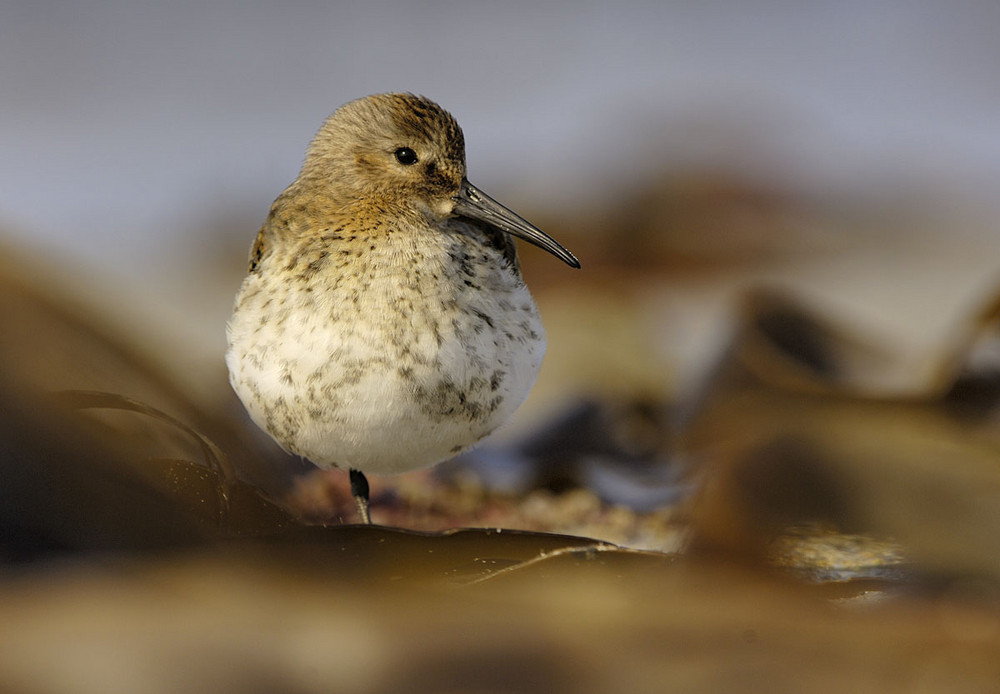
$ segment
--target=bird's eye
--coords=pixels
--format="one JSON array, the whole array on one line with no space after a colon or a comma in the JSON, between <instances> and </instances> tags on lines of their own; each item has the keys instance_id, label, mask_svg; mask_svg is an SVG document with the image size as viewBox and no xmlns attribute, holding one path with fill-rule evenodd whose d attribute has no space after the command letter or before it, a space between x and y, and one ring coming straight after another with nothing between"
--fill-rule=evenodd
<instances>
[{"instance_id":1,"label":"bird's eye","mask_svg":"<svg viewBox=\"0 0 1000 694\"><path fill-rule=\"evenodd\" d=\"M395 150L395 157L399 163L409 166L417 163L418 159L417 154L410 148L406 147L402 147Z\"/></svg>"}]
</instances>

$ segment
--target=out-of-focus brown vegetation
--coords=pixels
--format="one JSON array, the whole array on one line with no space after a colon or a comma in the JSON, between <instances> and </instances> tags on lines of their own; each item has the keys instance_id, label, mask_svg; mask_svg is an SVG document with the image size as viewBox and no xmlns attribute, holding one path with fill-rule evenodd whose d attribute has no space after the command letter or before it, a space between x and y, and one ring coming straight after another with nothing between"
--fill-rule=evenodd
<instances>
[{"instance_id":1,"label":"out-of-focus brown vegetation","mask_svg":"<svg viewBox=\"0 0 1000 694\"><path fill-rule=\"evenodd\" d=\"M681 445L702 480L690 505L695 544L764 556L769 543L789 528L816 523L846 532L861 532L902 543L909 557L927 572L959 576L1000 578L996 527L1000 527L1000 439L993 416L999 392L992 364L978 366L956 359L959 370L943 370L923 395L901 399L873 394L866 373L880 367L873 354L823 324L786 297L763 293L749 300L731 346L690 407ZM976 381L974 390L959 384Z\"/></svg>"},{"instance_id":2,"label":"out-of-focus brown vegetation","mask_svg":"<svg viewBox=\"0 0 1000 694\"><path fill-rule=\"evenodd\" d=\"M951 335L900 388L901 361L892 349L790 288L759 288L760 268L801 263L814 241L824 254L854 243L835 239L838 221L788 196L729 178L671 177L593 219L583 235L537 220L581 256L585 268L560 280L528 249L523 260L550 334L550 351L538 391L507 435L433 471L373 481L373 527L357 527L345 474L315 472L266 445L227 390L212 407L171 378L186 354L146 354L133 337L109 328L102 311L51 289L46 270L11 261L0 267L0 551L0 690L30 692L467 691L990 691L1000 679L995 653L1000 645L1000 480L998 302L972 303L951 321ZM705 331L694 369L675 332L692 327ZM723 329L705 329L708 306Z\"/></svg>"}]
</instances>

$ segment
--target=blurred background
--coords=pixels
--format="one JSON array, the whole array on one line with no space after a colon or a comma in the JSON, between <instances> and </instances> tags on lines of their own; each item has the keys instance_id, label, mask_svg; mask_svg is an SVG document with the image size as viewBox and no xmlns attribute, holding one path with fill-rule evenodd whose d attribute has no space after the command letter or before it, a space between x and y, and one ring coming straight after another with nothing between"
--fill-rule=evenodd
<instances>
[{"instance_id":1,"label":"blurred background","mask_svg":"<svg viewBox=\"0 0 1000 694\"><path fill-rule=\"evenodd\" d=\"M574 273L533 248L521 249L526 272L551 337L540 383L511 426L494 438L499 450L514 444L557 477L582 475L576 462L568 473L555 457L677 459L674 438L745 319L747 294L762 288L789 292L805 314L832 322L885 357L862 375L862 391L882 397L933 397L945 391L1000 276L1000 128L1000 97L992 85L1000 55L1000 7L990 3L883 2L548 3L493 7L446 2L393 3L53 2L45 1L0 6L0 149L0 226L10 271L63 307L86 307L100 324L153 361L162 378L200 408L245 423L226 382L224 324L245 268L248 248L274 197L295 177L306 146L323 119L341 103L369 93L402 89L428 95L453 112L466 130L470 179L560 239L581 258L584 270ZM478 458L510 491L530 483L511 475L520 462L487 446ZM84 365L67 364L68 375L49 378L107 390ZM670 494L637 504L656 507Z\"/></svg>"},{"instance_id":2,"label":"blurred background","mask_svg":"<svg viewBox=\"0 0 1000 694\"><path fill-rule=\"evenodd\" d=\"M224 345L222 326L254 235L275 195L295 177L307 143L326 115L345 101L379 91L404 90L428 95L453 112L465 129L471 180L577 247L586 271L572 274L552 262L531 262L529 282L584 283L600 265L658 259L765 266L777 256L823 261L806 272L825 300L838 301L914 349L939 336L949 316L998 275L996 209L1000 204L1000 97L993 85L1000 54L1000 6L977 1L788 2L560 2L495 6L454 2L270 3L10 0L0 5L0 222L5 240L59 266L59 273L127 297L128 322L217 370ZM702 353L708 322L669 295L655 301L669 316L653 347L671 357Z\"/></svg>"},{"instance_id":3,"label":"blurred background","mask_svg":"<svg viewBox=\"0 0 1000 694\"><path fill-rule=\"evenodd\" d=\"M0 0L0 622L0 690L13 691L216 691L660 691L667 681L678 691L992 691L1000 674L1000 275L1000 3L971 0L612 2L208 2ZM325 117L345 101L382 91L412 91L434 99L455 115L465 131L470 180L560 240L581 259L579 272L522 244L523 268L550 336L540 382L511 425L475 451L432 471L372 481L375 528L357 527L345 475L318 475L282 453L249 423L226 381L224 328L252 241L273 200L296 175L308 142ZM423 536L405 529L465 531Z\"/></svg>"},{"instance_id":4,"label":"blurred background","mask_svg":"<svg viewBox=\"0 0 1000 694\"><path fill-rule=\"evenodd\" d=\"M551 335L540 384L496 445L562 452L539 464L574 478L554 458L640 454L673 460L677 412L689 407L736 333L748 291L782 290L886 356L863 376L868 394L911 397L941 392L975 319L1000 282L1000 96L992 87L1000 57L1000 6L976 2L698 3L640 2L489 6L438 1L410 3L49 2L0 6L0 149L0 228L11 267L59 304L83 308L152 361L166 380L204 409L236 421L243 415L226 382L224 325L254 237L274 197L296 176L306 146L323 119L342 103L365 94L403 89L432 97L454 113L466 132L470 179L562 241L582 259L583 271L574 273L532 247L521 249L526 274ZM515 490L519 462L486 446L479 457ZM578 440L571 456L560 436ZM580 444L582 429L602 431Z\"/></svg>"}]
</instances>

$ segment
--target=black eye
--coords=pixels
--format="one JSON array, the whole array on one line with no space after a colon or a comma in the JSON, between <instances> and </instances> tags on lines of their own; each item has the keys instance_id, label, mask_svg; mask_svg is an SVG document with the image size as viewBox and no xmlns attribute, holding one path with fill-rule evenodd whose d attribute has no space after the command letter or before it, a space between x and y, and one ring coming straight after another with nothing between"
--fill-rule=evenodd
<instances>
[{"instance_id":1,"label":"black eye","mask_svg":"<svg viewBox=\"0 0 1000 694\"><path fill-rule=\"evenodd\" d=\"M395 157L399 163L409 166L415 164L418 160L417 154L411 149L407 147L402 147L395 150Z\"/></svg>"}]
</instances>

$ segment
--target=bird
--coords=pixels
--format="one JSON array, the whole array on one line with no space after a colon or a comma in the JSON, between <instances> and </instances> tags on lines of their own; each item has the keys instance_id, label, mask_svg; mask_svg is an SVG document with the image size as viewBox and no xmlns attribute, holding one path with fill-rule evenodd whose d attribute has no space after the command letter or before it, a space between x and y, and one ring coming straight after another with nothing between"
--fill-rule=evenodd
<instances>
[{"instance_id":1,"label":"bird","mask_svg":"<svg viewBox=\"0 0 1000 694\"><path fill-rule=\"evenodd\" d=\"M391 475L432 466L465 451L506 422L534 386L546 347L546 335L534 301L522 277L513 236L542 248L575 269L581 267L577 258L553 238L470 183L466 176L465 137L455 118L435 102L412 93L386 93L363 97L344 104L325 120L308 147L298 177L276 198L251 248L248 272L238 291L227 327L226 360L231 384L253 421L287 452L303 457L319 468L346 470L362 524L371 524L368 474Z\"/></svg>"}]
</instances>

